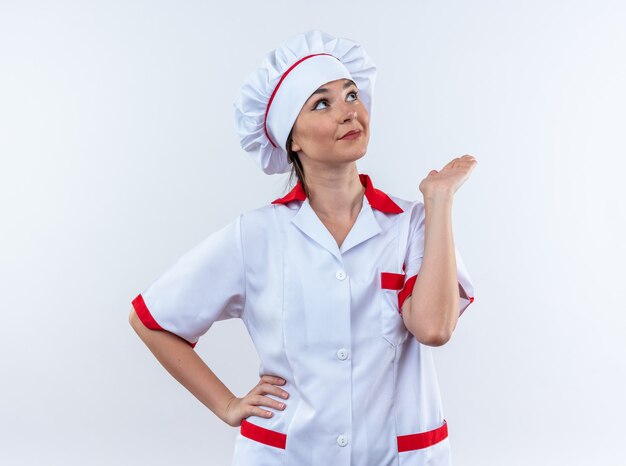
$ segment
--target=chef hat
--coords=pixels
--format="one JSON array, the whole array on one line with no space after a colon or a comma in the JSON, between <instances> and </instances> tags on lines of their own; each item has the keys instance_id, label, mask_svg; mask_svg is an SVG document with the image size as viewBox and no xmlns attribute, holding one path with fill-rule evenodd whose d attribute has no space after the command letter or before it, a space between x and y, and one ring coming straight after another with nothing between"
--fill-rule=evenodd
<instances>
[{"instance_id":1,"label":"chef hat","mask_svg":"<svg viewBox=\"0 0 626 466\"><path fill-rule=\"evenodd\" d=\"M350 39L338 38L318 30L311 30L288 39L267 55L260 67L248 76L235 103L235 126L242 148L252 156L266 174L285 173L290 171L286 145L289 134L302 107L315 90L325 83L344 78L352 79L358 87L360 98L371 115L371 103L376 71L376 66L360 45Z\"/></svg>"}]
</instances>

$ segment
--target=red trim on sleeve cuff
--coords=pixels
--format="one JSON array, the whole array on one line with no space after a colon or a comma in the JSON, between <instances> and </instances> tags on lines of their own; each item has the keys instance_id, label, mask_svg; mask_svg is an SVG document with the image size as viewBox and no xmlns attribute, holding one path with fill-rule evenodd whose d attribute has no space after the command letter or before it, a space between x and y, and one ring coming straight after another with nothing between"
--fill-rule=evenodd
<instances>
[{"instance_id":1,"label":"red trim on sleeve cuff","mask_svg":"<svg viewBox=\"0 0 626 466\"><path fill-rule=\"evenodd\" d=\"M407 279L402 290L398 294L398 301L399 311L402 315L402 306L405 300L412 294L415 282L418 275L417 274Z\"/></svg>"},{"instance_id":2,"label":"red trim on sleeve cuff","mask_svg":"<svg viewBox=\"0 0 626 466\"><path fill-rule=\"evenodd\" d=\"M131 302L138 316L144 325L148 328L152 330L164 330L156 321L151 314L147 307L141 293Z\"/></svg>"},{"instance_id":3,"label":"red trim on sleeve cuff","mask_svg":"<svg viewBox=\"0 0 626 466\"><path fill-rule=\"evenodd\" d=\"M149 329L153 330L166 331L166 330L162 328L154 318L147 307L144 300L142 295L140 294L131 302L134 308L137 315L143 324ZM192 343L184 339L193 349L197 343Z\"/></svg>"},{"instance_id":4,"label":"red trim on sleeve cuff","mask_svg":"<svg viewBox=\"0 0 626 466\"><path fill-rule=\"evenodd\" d=\"M416 279L418 275L418 273L408 279L405 283L403 288L398 294L398 301L399 311L402 315L402 306L405 300L412 294ZM474 296L468 297L469 303L466 307L474 302Z\"/></svg>"}]
</instances>

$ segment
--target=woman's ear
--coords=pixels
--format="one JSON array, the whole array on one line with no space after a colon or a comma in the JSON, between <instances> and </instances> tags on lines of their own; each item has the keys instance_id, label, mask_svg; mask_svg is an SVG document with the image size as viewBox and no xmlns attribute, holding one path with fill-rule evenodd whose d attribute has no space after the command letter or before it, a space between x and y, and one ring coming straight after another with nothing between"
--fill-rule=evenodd
<instances>
[{"instance_id":1,"label":"woman's ear","mask_svg":"<svg viewBox=\"0 0 626 466\"><path fill-rule=\"evenodd\" d=\"M298 152L302 150L300 146L292 138L291 141L291 150L294 152Z\"/></svg>"}]
</instances>

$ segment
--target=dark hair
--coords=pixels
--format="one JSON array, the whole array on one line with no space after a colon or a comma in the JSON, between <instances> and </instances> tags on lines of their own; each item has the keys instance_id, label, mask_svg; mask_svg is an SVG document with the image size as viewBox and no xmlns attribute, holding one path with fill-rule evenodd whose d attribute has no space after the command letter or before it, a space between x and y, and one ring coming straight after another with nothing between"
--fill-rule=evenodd
<instances>
[{"instance_id":1,"label":"dark hair","mask_svg":"<svg viewBox=\"0 0 626 466\"><path fill-rule=\"evenodd\" d=\"M306 195L308 199L309 193L305 182L305 178L304 169L297 153L292 150L292 139L293 127L287 139L286 147L287 149L287 155L288 159L292 166L288 182L289 185L292 185L293 181L294 174L296 175L298 180L302 185Z\"/></svg>"}]
</instances>

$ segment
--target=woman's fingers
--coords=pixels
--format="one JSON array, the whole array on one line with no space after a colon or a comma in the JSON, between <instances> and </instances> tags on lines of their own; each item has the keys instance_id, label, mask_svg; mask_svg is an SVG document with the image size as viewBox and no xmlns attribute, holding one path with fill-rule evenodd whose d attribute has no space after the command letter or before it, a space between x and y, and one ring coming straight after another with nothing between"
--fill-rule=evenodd
<instances>
[{"instance_id":1,"label":"woman's fingers","mask_svg":"<svg viewBox=\"0 0 626 466\"><path fill-rule=\"evenodd\" d=\"M261 407L270 407L279 410L284 410L287 404L264 395L274 395L279 398L288 399L289 393L274 384L282 385L286 383L285 379L275 376L264 375L260 379L258 383L248 394L244 399L245 409L247 415L259 416L267 418L273 416L272 412Z\"/></svg>"},{"instance_id":2,"label":"woman's fingers","mask_svg":"<svg viewBox=\"0 0 626 466\"><path fill-rule=\"evenodd\" d=\"M260 380L259 384L263 382L265 382L277 384L281 385L287 382L283 379L279 377L275 376L263 375Z\"/></svg>"},{"instance_id":3,"label":"woman's fingers","mask_svg":"<svg viewBox=\"0 0 626 466\"><path fill-rule=\"evenodd\" d=\"M261 394L272 394L278 396L282 398L288 398L289 393L273 384L279 383L278 384L282 385L287 382L280 377L270 376L263 376L257 386L258 387L264 390Z\"/></svg>"},{"instance_id":4,"label":"woman's fingers","mask_svg":"<svg viewBox=\"0 0 626 466\"><path fill-rule=\"evenodd\" d=\"M267 375L263 375L257 384L248 394L243 400L244 401L246 414L249 415L264 417L269 417L274 416L272 412L262 408L260 406L270 407L279 410L284 410L287 404L264 395L274 395L280 398L287 399L290 394L276 385L285 385L286 380L276 376Z\"/></svg>"},{"instance_id":5,"label":"woman's fingers","mask_svg":"<svg viewBox=\"0 0 626 466\"><path fill-rule=\"evenodd\" d=\"M232 426L237 426L241 424L241 420L251 416L255 416L269 418L273 416L272 412L262 408L262 406L271 408L282 411L286 408L286 404L264 395L274 395L279 398L286 399L290 396L287 392L276 385L284 385L286 380L276 376L264 375L260 379L256 386L243 398L234 397L228 404L226 411L226 422Z\"/></svg>"},{"instance_id":6,"label":"woman's fingers","mask_svg":"<svg viewBox=\"0 0 626 466\"><path fill-rule=\"evenodd\" d=\"M268 418L273 416L273 412L267 411L257 407L253 407L252 406L251 415Z\"/></svg>"},{"instance_id":7,"label":"woman's fingers","mask_svg":"<svg viewBox=\"0 0 626 466\"><path fill-rule=\"evenodd\" d=\"M285 403L262 395L257 395L252 398L253 405L254 404L257 406L263 406L270 407L281 410L285 408Z\"/></svg>"},{"instance_id":8,"label":"woman's fingers","mask_svg":"<svg viewBox=\"0 0 626 466\"><path fill-rule=\"evenodd\" d=\"M264 417L271 417L273 413L260 407L262 406L271 407L278 410L285 410L286 404L262 395L249 395L246 401L248 405L248 412L253 415Z\"/></svg>"},{"instance_id":9,"label":"woman's fingers","mask_svg":"<svg viewBox=\"0 0 626 466\"><path fill-rule=\"evenodd\" d=\"M444 166L441 170L445 170L447 168L452 167L454 163L458 160L460 159L458 158L454 158Z\"/></svg>"},{"instance_id":10,"label":"woman's fingers","mask_svg":"<svg viewBox=\"0 0 626 466\"><path fill-rule=\"evenodd\" d=\"M449 167L454 167L455 165L462 164L468 164L476 160L475 157L472 156L468 154L453 159L445 165L442 169L443 170Z\"/></svg>"},{"instance_id":11,"label":"woman's fingers","mask_svg":"<svg viewBox=\"0 0 626 466\"><path fill-rule=\"evenodd\" d=\"M260 386L260 387L263 391L262 390L262 394L270 394L275 395L282 398L288 398L289 394L284 390L274 385L266 383L265 383Z\"/></svg>"},{"instance_id":12,"label":"woman's fingers","mask_svg":"<svg viewBox=\"0 0 626 466\"><path fill-rule=\"evenodd\" d=\"M426 197L431 197L436 193L443 193L446 195L454 195L461 185L466 181L477 164L476 158L468 154L453 159L449 162L439 171L435 170L431 170L425 178L419 183L419 189Z\"/></svg>"}]
</instances>

